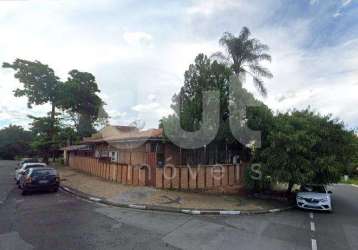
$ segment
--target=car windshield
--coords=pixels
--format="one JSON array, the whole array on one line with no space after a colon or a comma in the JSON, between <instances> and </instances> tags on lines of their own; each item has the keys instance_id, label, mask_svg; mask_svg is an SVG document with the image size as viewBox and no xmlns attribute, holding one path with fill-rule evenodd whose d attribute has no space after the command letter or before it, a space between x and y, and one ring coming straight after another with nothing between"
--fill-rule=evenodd
<instances>
[{"instance_id":1,"label":"car windshield","mask_svg":"<svg viewBox=\"0 0 358 250\"><path fill-rule=\"evenodd\" d=\"M37 165L29 165L24 167L24 170L26 170L30 168L44 167L44 165L39 164Z\"/></svg>"},{"instance_id":2,"label":"car windshield","mask_svg":"<svg viewBox=\"0 0 358 250\"><path fill-rule=\"evenodd\" d=\"M303 186L301 189L302 192L309 192L322 193L326 193L326 191L324 187L325 186Z\"/></svg>"},{"instance_id":3,"label":"car windshield","mask_svg":"<svg viewBox=\"0 0 358 250\"><path fill-rule=\"evenodd\" d=\"M38 162L38 159L26 159L24 160L23 161L22 159L21 164L28 163L34 163Z\"/></svg>"},{"instance_id":4,"label":"car windshield","mask_svg":"<svg viewBox=\"0 0 358 250\"><path fill-rule=\"evenodd\" d=\"M53 175L57 175L57 171L53 169L47 169L41 170L35 169L37 170L33 170L32 174L30 175L34 177L36 176L40 176Z\"/></svg>"}]
</instances>

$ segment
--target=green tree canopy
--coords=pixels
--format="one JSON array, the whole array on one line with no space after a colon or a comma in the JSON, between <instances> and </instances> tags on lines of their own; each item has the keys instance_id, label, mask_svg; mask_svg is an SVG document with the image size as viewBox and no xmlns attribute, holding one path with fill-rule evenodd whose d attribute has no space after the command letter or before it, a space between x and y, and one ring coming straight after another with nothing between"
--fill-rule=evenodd
<instances>
[{"instance_id":1,"label":"green tree canopy","mask_svg":"<svg viewBox=\"0 0 358 250\"><path fill-rule=\"evenodd\" d=\"M20 59L16 59L12 64L8 63L3 64L3 68L12 68L15 72L15 77L23 84L23 88L19 88L14 91L14 96L19 97L26 96L28 100L28 106L45 104L47 103L51 105L49 116L33 118L32 130L36 136L33 143L34 148L43 154L45 163L47 162L49 155L60 146L57 139L63 136L59 134L62 127L59 125L61 122L56 109L60 109L67 112L74 118L75 126L80 137L87 136L94 132L94 124L107 121L108 116L103 107L104 103L98 95L99 91L95 78L92 74L75 70L69 71L69 77L66 82L62 82L55 74L54 70L38 61L31 61Z\"/></svg>"},{"instance_id":2,"label":"green tree canopy","mask_svg":"<svg viewBox=\"0 0 358 250\"><path fill-rule=\"evenodd\" d=\"M11 125L0 130L0 159L6 159L13 160L17 156L28 156L32 154L31 148L30 146L32 138L31 132L24 130L21 126Z\"/></svg>"},{"instance_id":3,"label":"green tree canopy","mask_svg":"<svg viewBox=\"0 0 358 250\"><path fill-rule=\"evenodd\" d=\"M264 147L258 150L255 160L262 163L264 167L264 171L272 177L276 181L289 183L289 192L294 184L316 183L325 184L334 183L338 181L346 166L351 163L355 148L352 143L353 138L355 137L352 131L348 131L344 128L344 124L328 116L322 116L309 110L295 111L277 115L274 119L273 125L267 135L267 141Z\"/></svg>"},{"instance_id":4,"label":"green tree canopy","mask_svg":"<svg viewBox=\"0 0 358 250\"><path fill-rule=\"evenodd\" d=\"M174 114L163 118L160 127L166 122L166 129L170 128L176 117L180 119L182 128L188 131L195 131L199 129L202 123L203 109L203 95L204 91L218 91L220 94L220 122L218 134L212 143L224 150L227 145L231 145L242 149L242 146L233 135L231 129L229 119L236 116L243 120L247 118L238 115L247 106L263 107L268 112L272 112L262 103L255 99L253 95L243 88L240 81L233 77L232 69L226 65L210 58L203 54L199 54L195 59L194 63L190 65L184 76L184 84L179 93L173 96L172 101L172 107ZM255 117L256 113L251 113L251 117Z\"/></svg>"},{"instance_id":5,"label":"green tree canopy","mask_svg":"<svg viewBox=\"0 0 358 250\"><path fill-rule=\"evenodd\" d=\"M16 59L13 64L7 63L3 63L3 68L10 68L16 71L15 78L19 80L23 84L23 88L19 90L19 88L14 91L15 96L18 97L26 96L28 99L28 105L31 109L32 104L39 105L49 103L55 107L58 96L58 90L61 85L59 78L55 75L54 70L47 65L43 64L38 61L31 61L20 59Z\"/></svg>"},{"instance_id":6,"label":"green tree canopy","mask_svg":"<svg viewBox=\"0 0 358 250\"><path fill-rule=\"evenodd\" d=\"M61 89L59 105L62 109L68 111L75 124L75 126L80 137L90 136L95 130L94 125L96 121L105 120L109 117L103 108L104 103L98 95L100 92L95 77L91 73L85 72L81 72L77 70L73 70L69 72L69 77Z\"/></svg>"}]
</instances>

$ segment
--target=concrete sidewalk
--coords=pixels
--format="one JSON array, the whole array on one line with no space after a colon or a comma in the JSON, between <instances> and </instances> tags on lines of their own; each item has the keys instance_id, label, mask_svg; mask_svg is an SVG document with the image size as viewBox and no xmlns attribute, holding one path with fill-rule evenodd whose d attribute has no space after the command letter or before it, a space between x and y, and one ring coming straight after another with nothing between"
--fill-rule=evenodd
<instances>
[{"instance_id":1,"label":"concrete sidewalk","mask_svg":"<svg viewBox=\"0 0 358 250\"><path fill-rule=\"evenodd\" d=\"M103 198L113 203L128 204L139 204L175 208L184 209L186 208L204 210L229 210L252 211L266 211L278 208L287 207L287 203L275 201L260 200L236 195L219 195L183 192L150 188L152 187L132 186L105 181L97 177L91 176L68 167L58 167L61 179L61 184L70 188L95 197Z\"/></svg>"}]
</instances>

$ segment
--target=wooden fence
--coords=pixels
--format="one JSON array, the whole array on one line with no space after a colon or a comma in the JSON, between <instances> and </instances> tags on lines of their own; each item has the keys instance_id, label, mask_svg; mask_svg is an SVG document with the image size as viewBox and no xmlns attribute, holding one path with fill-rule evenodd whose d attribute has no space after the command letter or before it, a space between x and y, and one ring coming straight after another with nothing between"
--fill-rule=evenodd
<instances>
[{"instance_id":1,"label":"wooden fence","mask_svg":"<svg viewBox=\"0 0 358 250\"><path fill-rule=\"evenodd\" d=\"M195 167L181 166L176 166L160 168L156 169L156 188L173 189L188 191L209 191L221 193L231 193L239 191L243 185L243 177L244 165L235 166L233 165L200 165Z\"/></svg>"},{"instance_id":2,"label":"wooden fence","mask_svg":"<svg viewBox=\"0 0 358 250\"><path fill-rule=\"evenodd\" d=\"M143 186L153 186L157 188L170 189L188 191L205 191L221 193L231 193L236 192L243 186L243 181L244 165L235 166L233 165L216 165L191 167L183 166L166 166L163 168L154 168L144 165L133 166L125 164L112 163L107 161L103 161L92 157L76 156L71 155L69 159L69 166L94 176L100 177L106 180L123 184ZM154 169L155 173L151 173Z\"/></svg>"},{"instance_id":3,"label":"wooden fence","mask_svg":"<svg viewBox=\"0 0 358 250\"><path fill-rule=\"evenodd\" d=\"M139 166L133 166L125 164L121 164L113 163L107 161L103 161L95 158L90 157L76 156L71 156L69 159L69 166L79 170L87 173L93 176L100 177L104 179L109 181L116 182L124 184L145 186L147 185L146 181L148 180L147 174L148 170Z\"/></svg>"}]
</instances>

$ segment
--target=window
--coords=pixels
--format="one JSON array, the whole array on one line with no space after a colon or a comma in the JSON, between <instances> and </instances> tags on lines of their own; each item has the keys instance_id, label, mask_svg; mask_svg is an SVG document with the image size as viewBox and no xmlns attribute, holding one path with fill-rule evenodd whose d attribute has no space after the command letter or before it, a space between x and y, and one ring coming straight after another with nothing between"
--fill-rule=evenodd
<instances>
[{"instance_id":1,"label":"window","mask_svg":"<svg viewBox=\"0 0 358 250\"><path fill-rule=\"evenodd\" d=\"M111 156L110 152L106 151L102 151L96 150L95 153L95 158L104 158L111 157Z\"/></svg>"},{"instance_id":2,"label":"window","mask_svg":"<svg viewBox=\"0 0 358 250\"><path fill-rule=\"evenodd\" d=\"M153 152L162 153L164 150L163 144L159 143L149 143L151 144L147 144L147 152Z\"/></svg>"},{"instance_id":3,"label":"window","mask_svg":"<svg viewBox=\"0 0 358 250\"><path fill-rule=\"evenodd\" d=\"M118 152L114 151L110 151L109 154L110 157L112 162L117 162L118 160Z\"/></svg>"},{"instance_id":4,"label":"window","mask_svg":"<svg viewBox=\"0 0 358 250\"><path fill-rule=\"evenodd\" d=\"M57 175L57 171L53 169L45 169L43 170L34 170L31 175L33 177L43 176L52 175Z\"/></svg>"},{"instance_id":5,"label":"window","mask_svg":"<svg viewBox=\"0 0 358 250\"><path fill-rule=\"evenodd\" d=\"M311 185L304 185L306 186L302 186L301 189L302 192L309 192L322 193L326 193L325 187L320 185L315 185L309 186Z\"/></svg>"},{"instance_id":6,"label":"window","mask_svg":"<svg viewBox=\"0 0 358 250\"><path fill-rule=\"evenodd\" d=\"M29 165L24 168L26 169L33 168L42 167L46 167L43 165Z\"/></svg>"}]
</instances>

